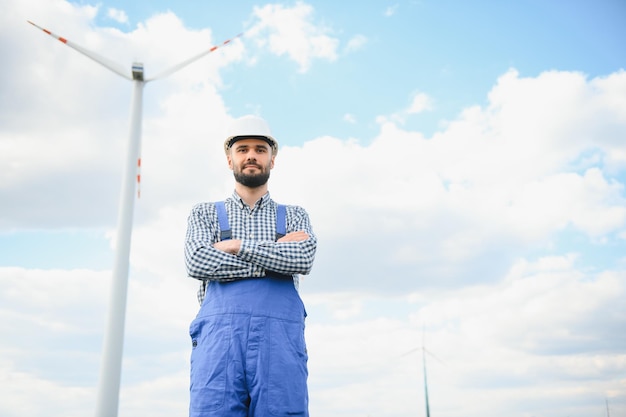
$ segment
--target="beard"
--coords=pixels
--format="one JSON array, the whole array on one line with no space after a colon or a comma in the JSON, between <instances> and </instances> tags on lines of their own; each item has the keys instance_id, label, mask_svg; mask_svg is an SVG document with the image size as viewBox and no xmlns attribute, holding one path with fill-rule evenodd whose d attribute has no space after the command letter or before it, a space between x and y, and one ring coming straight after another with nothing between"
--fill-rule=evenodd
<instances>
[{"instance_id":1,"label":"beard","mask_svg":"<svg viewBox=\"0 0 626 417\"><path fill-rule=\"evenodd\" d=\"M259 173L255 174L246 174L240 171L235 170L234 173L235 180L239 183L247 187L252 188L256 188L262 186L266 184L270 176L270 170L264 170Z\"/></svg>"}]
</instances>

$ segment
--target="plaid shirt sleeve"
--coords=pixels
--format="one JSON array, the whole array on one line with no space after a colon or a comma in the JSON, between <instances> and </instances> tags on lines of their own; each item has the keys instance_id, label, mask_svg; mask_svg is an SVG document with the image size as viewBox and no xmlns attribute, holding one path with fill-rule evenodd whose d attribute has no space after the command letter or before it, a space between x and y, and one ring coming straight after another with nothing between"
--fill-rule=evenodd
<instances>
[{"instance_id":1,"label":"plaid shirt sleeve","mask_svg":"<svg viewBox=\"0 0 626 417\"><path fill-rule=\"evenodd\" d=\"M214 203L201 203L194 206L189 217L185 245L185 258L188 275L193 278L205 280L231 281L239 278L262 275L261 267L256 267L251 263L241 259L235 255L224 252L214 248L213 244L219 240L219 228L216 221L217 215Z\"/></svg>"},{"instance_id":2,"label":"plaid shirt sleeve","mask_svg":"<svg viewBox=\"0 0 626 417\"><path fill-rule=\"evenodd\" d=\"M317 246L317 239L312 229L308 215L304 209L298 206L287 206L287 217L286 232L305 231L309 236L308 240L297 242L276 242L272 240L258 240L242 239L241 247L237 257L261 268L287 275L308 274L312 268Z\"/></svg>"}]
</instances>

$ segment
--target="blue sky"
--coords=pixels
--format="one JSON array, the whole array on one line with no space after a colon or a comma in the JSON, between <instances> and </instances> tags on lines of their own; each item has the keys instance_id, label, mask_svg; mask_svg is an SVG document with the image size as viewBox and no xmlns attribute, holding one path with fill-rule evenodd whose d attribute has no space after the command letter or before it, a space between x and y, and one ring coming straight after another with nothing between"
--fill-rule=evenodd
<instances>
[{"instance_id":1,"label":"blue sky","mask_svg":"<svg viewBox=\"0 0 626 417\"><path fill-rule=\"evenodd\" d=\"M243 32L242 37L170 77L146 85L144 96L141 196L135 207L125 349L119 415L184 416L188 401L188 325L197 311L195 282L185 276L181 249L187 215L195 202L222 199L232 191L232 179L221 151L224 125L233 118L251 112L266 117L281 146L269 188L276 201L304 206L310 213L320 244L314 271L302 281L301 294L307 306L311 414L321 416L374 416L425 415L420 353L404 354L424 344L440 361L429 356L430 411L439 416L604 416L608 399L611 415L626 414L626 103L626 4L618 0L584 1L465 2L455 1L292 2L86 1L0 0L0 21L6 30L0 44L5 63L0 76L0 281L0 414L4 416L78 416L93 413L112 264L117 206L128 125L131 84L26 23L27 19L129 68L134 60L142 61L149 76Z\"/></svg>"}]
</instances>

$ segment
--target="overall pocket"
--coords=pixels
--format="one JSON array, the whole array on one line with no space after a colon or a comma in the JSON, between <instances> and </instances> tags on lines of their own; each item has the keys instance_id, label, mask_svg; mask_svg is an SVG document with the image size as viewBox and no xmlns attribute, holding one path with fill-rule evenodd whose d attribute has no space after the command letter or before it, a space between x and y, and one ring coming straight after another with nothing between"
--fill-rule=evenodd
<instances>
[{"instance_id":1,"label":"overall pocket","mask_svg":"<svg viewBox=\"0 0 626 417\"><path fill-rule=\"evenodd\" d=\"M192 342L190 383L190 409L194 411L214 411L220 409L224 404L226 390L227 372L231 334L231 317L221 315L198 317L190 324L190 334Z\"/></svg>"},{"instance_id":2,"label":"overall pocket","mask_svg":"<svg viewBox=\"0 0 626 417\"><path fill-rule=\"evenodd\" d=\"M308 358L304 336L304 323L300 322L277 319L270 319L270 347L268 385L268 402L269 412L275 416L308 416L308 402L307 379L308 375L307 364Z\"/></svg>"}]
</instances>

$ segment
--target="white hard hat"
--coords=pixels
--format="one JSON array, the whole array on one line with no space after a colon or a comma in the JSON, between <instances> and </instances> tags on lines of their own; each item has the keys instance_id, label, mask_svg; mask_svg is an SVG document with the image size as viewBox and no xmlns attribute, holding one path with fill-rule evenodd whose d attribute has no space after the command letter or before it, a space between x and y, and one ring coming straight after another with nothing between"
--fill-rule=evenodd
<instances>
[{"instance_id":1,"label":"white hard hat","mask_svg":"<svg viewBox=\"0 0 626 417\"><path fill-rule=\"evenodd\" d=\"M261 139L267 142L272 148L274 154L276 154L278 150L278 143L273 137L269 128L269 126L265 120L255 115L246 115L232 121L227 130L226 139L224 143L224 149L227 154L232 145L238 140L245 139Z\"/></svg>"}]
</instances>

